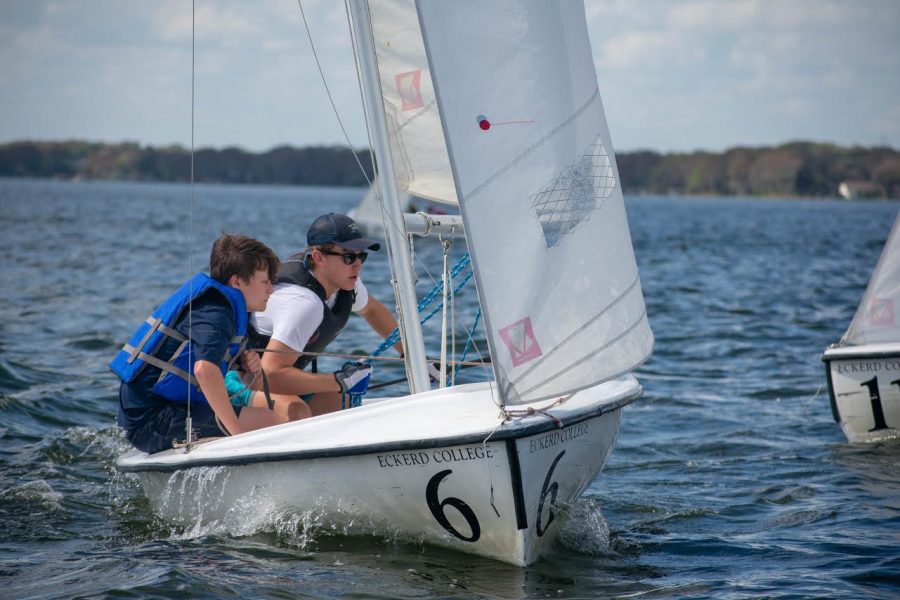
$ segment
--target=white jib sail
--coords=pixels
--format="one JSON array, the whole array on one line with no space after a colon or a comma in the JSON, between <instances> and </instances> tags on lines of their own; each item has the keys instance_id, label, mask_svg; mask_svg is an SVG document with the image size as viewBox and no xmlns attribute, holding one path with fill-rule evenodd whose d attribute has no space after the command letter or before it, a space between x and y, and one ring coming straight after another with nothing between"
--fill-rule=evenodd
<instances>
[{"instance_id":1,"label":"white jib sail","mask_svg":"<svg viewBox=\"0 0 900 600\"><path fill-rule=\"evenodd\" d=\"M458 204L448 156L414 0L371 0L368 6L373 35L398 190L448 204Z\"/></svg>"},{"instance_id":2,"label":"white jib sail","mask_svg":"<svg viewBox=\"0 0 900 600\"><path fill-rule=\"evenodd\" d=\"M887 241L856 313L847 331L841 340L843 344L854 345L900 342L900 213L898 213Z\"/></svg>"},{"instance_id":3,"label":"white jib sail","mask_svg":"<svg viewBox=\"0 0 900 600\"><path fill-rule=\"evenodd\" d=\"M558 396L591 386L635 368L651 354L653 339L646 313L613 152L601 102L582 3L569 0L467 0L450 2L418 1L421 28L475 270L495 372L504 404L518 404Z\"/></svg>"}]
</instances>

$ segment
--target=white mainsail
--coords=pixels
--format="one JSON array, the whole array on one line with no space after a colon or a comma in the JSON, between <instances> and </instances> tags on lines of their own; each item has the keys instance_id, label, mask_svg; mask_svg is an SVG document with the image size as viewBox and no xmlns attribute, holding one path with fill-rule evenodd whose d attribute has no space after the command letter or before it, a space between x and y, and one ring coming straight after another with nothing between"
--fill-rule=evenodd
<instances>
[{"instance_id":1,"label":"white mainsail","mask_svg":"<svg viewBox=\"0 0 900 600\"><path fill-rule=\"evenodd\" d=\"M882 343L900 342L900 213L898 213L887 241L856 313L848 329L840 342L845 345L858 345Z\"/></svg>"},{"instance_id":2,"label":"white mainsail","mask_svg":"<svg viewBox=\"0 0 900 600\"><path fill-rule=\"evenodd\" d=\"M397 23L383 16L413 9L411 1L372 0L369 4L376 46L391 47L390 61L378 62L385 100L392 93L385 82L396 81L399 74L418 70L423 109L442 126L443 136L426 135L416 143L430 145L434 154L448 153L475 270L495 372L504 404L525 403L570 393L630 371L651 354L653 338L646 315L615 162L600 98L582 2L537 0L417 2L421 37L394 35L385 23ZM404 159L413 162L412 127L406 125ZM434 89L437 112L431 110L430 85ZM429 64L421 64L420 43Z\"/></svg>"}]
</instances>

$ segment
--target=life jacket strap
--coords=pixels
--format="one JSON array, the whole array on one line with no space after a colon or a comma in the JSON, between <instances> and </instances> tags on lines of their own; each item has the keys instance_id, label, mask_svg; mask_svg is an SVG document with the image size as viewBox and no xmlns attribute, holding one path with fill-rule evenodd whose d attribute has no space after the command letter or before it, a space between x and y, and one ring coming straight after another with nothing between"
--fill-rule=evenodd
<instances>
[{"instance_id":1,"label":"life jacket strap","mask_svg":"<svg viewBox=\"0 0 900 600\"><path fill-rule=\"evenodd\" d=\"M161 372L157 382L163 379L167 373L173 374L199 388L197 378L169 362L164 361L141 350L149 337L148 333L137 348L126 343L122 349L130 355L129 361L139 359L150 365L160 368ZM160 325L156 319L147 319L151 326L151 334L153 327L167 335L182 342L172 355L173 359L180 356L188 342L188 338L175 330L163 325ZM230 340L230 344L240 344L239 349L233 357L228 350L223 360L227 361L228 369L232 368L247 345L247 336L235 336ZM150 321L157 321L155 324Z\"/></svg>"},{"instance_id":2,"label":"life jacket strap","mask_svg":"<svg viewBox=\"0 0 900 600\"><path fill-rule=\"evenodd\" d=\"M161 323L161 319L150 317L145 321L151 326L136 346L132 346L128 344L125 345L124 350L129 353L129 357L126 363L130 364L134 362L150 338L157 330Z\"/></svg>"},{"instance_id":3,"label":"life jacket strap","mask_svg":"<svg viewBox=\"0 0 900 600\"><path fill-rule=\"evenodd\" d=\"M146 363L158 368L163 372L161 376L165 376L165 373L170 373L175 375L186 381L189 381L192 385L200 387L196 378L185 371L168 362L163 361L151 355L141 352L137 356Z\"/></svg>"},{"instance_id":4,"label":"life jacket strap","mask_svg":"<svg viewBox=\"0 0 900 600\"><path fill-rule=\"evenodd\" d=\"M157 383L163 380L167 373L172 373L184 380L187 380L185 376L187 373L180 369L174 366L174 361L180 356L184 349L188 344L188 340L186 339L176 348L169 361L164 363L170 367L166 368L161 367L161 371ZM192 377L191 383L198 386L196 379ZM155 366L160 366L153 363L149 363Z\"/></svg>"},{"instance_id":5,"label":"life jacket strap","mask_svg":"<svg viewBox=\"0 0 900 600\"><path fill-rule=\"evenodd\" d=\"M187 341L187 337L176 330L165 325L161 324L156 328L166 335L175 339L179 341L183 342Z\"/></svg>"},{"instance_id":6,"label":"life jacket strap","mask_svg":"<svg viewBox=\"0 0 900 600\"><path fill-rule=\"evenodd\" d=\"M246 348L248 343L248 336L235 336L230 341L230 345L239 344L239 347L234 355L231 355L230 351L227 351L223 359L227 364L227 370L231 370L233 366L237 363L242 353Z\"/></svg>"},{"instance_id":7,"label":"life jacket strap","mask_svg":"<svg viewBox=\"0 0 900 600\"><path fill-rule=\"evenodd\" d=\"M143 351L145 346L151 337L158 331L183 343L187 338L177 331L163 324L161 319L152 317L147 318L145 322L150 326L148 330L136 346L132 346L127 343L122 349L129 354L128 364L133 363Z\"/></svg>"}]
</instances>

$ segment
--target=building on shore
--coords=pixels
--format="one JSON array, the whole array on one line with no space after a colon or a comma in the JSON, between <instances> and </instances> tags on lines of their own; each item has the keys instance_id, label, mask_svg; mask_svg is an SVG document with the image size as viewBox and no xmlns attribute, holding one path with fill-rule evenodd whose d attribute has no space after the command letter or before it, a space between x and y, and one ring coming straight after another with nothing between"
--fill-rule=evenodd
<instances>
[{"instance_id":1,"label":"building on shore","mask_svg":"<svg viewBox=\"0 0 900 600\"><path fill-rule=\"evenodd\" d=\"M869 181L851 181L847 180L841 182L838 187L838 192L840 196L846 199L869 198L882 198L886 197L885 190L883 186L877 183Z\"/></svg>"}]
</instances>

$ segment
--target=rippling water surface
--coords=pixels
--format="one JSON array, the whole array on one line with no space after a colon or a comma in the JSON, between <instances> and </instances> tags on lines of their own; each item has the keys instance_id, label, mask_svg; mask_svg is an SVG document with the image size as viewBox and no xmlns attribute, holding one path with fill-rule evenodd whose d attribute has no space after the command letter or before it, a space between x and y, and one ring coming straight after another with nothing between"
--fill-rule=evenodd
<instances>
[{"instance_id":1,"label":"rippling water surface","mask_svg":"<svg viewBox=\"0 0 900 600\"><path fill-rule=\"evenodd\" d=\"M349 210L361 198L362 190L265 187L197 186L192 237L188 186L99 183L85 184L0 180L0 225L4 234L0 291L0 597L146 596L339 597L517 597L590 598L602 596L703 597L898 597L900 585L900 445L850 446L830 416L820 354L848 325L898 209L892 203L737 199L628 198L627 209L656 345L654 356L637 374L646 389L643 399L625 409L619 439L607 467L570 511L568 523L552 555L527 570L398 539L358 536L319 523L315 511L274 515L262 507L253 521L177 529L155 518L136 481L115 473L113 460L128 446L115 428L116 382L105 366L138 321L192 271L204 268L212 240L224 229L261 238L282 255L301 248L309 220L321 212ZM379 340L356 318L336 344L336 351L372 350ZM378 255L365 264L364 279L378 298L390 299L386 260ZM440 269L440 251L434 242L418 244L421 293ZM476 308L473 291L458 298L468 326ZM402 374L397 368L383 367L377 376L386 381Z\"/></svg>"}]
</instances>

